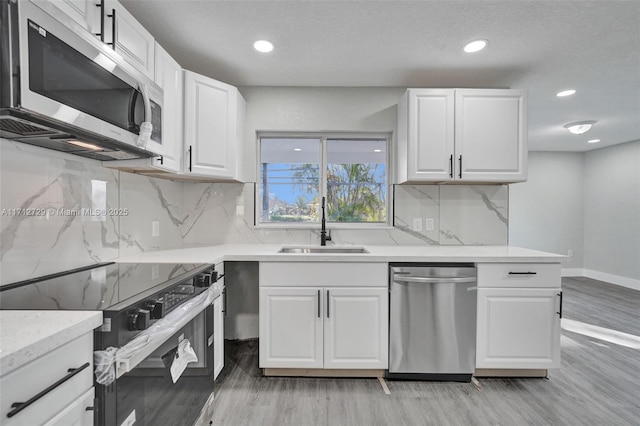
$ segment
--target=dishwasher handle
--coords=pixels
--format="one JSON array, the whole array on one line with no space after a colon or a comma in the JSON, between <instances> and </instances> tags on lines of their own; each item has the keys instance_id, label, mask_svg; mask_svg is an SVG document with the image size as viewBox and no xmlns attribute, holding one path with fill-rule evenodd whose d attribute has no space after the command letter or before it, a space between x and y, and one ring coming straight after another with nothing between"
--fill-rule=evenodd
<instances>
[{"instance_id":1,"label":"dishwasher handle","mask_svg":"<svg viewBox=\"0 0 640 426\"><path fill-rule=\"evenodd\" d=\"M394 277L393 281L396 282L419 283L469 283L476 282L477 278L475 277L412 277L403 276L399 277Z\"/></svg>"}]
</instances>

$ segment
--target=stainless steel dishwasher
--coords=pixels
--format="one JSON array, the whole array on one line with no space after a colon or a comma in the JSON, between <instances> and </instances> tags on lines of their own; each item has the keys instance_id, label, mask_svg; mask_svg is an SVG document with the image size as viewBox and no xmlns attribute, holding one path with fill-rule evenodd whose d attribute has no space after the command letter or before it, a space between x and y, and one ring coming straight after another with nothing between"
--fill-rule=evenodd
<instances>
[{"instance_id":1,"label":"stainless steel dishwasher","mask_svg":"<svg viewBox=\"0 0 640 426\"><path fill-rule=\"evenodd\" d=\"M476 316L476 267L472 264L460 264L390 263L390 286L389 369L387 374L388 378L469 382L475 368Z\"/></svg>"}]
</instances>

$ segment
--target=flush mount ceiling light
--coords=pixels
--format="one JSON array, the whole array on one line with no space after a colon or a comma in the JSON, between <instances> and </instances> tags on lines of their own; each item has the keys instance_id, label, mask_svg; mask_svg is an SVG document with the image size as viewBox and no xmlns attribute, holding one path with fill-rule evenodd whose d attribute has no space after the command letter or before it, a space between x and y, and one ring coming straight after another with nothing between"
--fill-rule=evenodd
<instances>
[{"instance_id":1,"label":"flush mount ceiling light","mask_svg":"<svg viewBox=\"0 0 640 426\"><path fill-rule=\"evenodd\" d=\"M601 141L600 139L591 139L593 140L588 140L588 143L597 143Z\"/></svg>"},{"instance_id":2,"label":"flush mount ceiling light","mask_svg":"<svg viewBox=\"0 0 640 426\"><path fill-rule=\"evenodd\" d=\"M253 45L256 50L263 53L267 53L271 52L274 48L274 44L269 41L265 40L258 40Z\"/></svg>"},{"instance_id":3,"label":"flush mount ceiling light","mask_svg":"<svg viewBox=\"0 0 640 426\"><path fill-rule=\"evenodd\" d=\"M568 129L570 132L574 134L579 135L583 134L589 131L596 122L597 121L583 121L579 122L571 123L565 125L564 127Z\"/></svg>"},{"instance_id":4,"label":"flush mount ceiling light","mask_svg":"<svg viewBox=\"0 0 640 426\"><path fill-rule=\"evenodd\" d=\"M374 149L373 152L378 153L382 152L382 150L380 149Z\"/></svg>"},{"instance_id":5,"label":"flush mount ceiling light","mask_svg":"<svg viewBox=\"0 0 640 426\"><path fill-rule=\"evenodd\" d=\"M303 150L300 148L294 148L293 150L297 152L299 152Z\"/></svg>"},{"instance_id":6,"label":"flush mount ceiling light","mask_svg":"<svg viewBox=\"0 0 640 426\"><path fill-rule=\"evenodd\" d=\"M487 40L481 39L477 40L475 40L471 42L470 42L464 46L464 51L467 53L474 53L479 51L483 49L487 46Z\"/></svg>"},{"instance_id":7,"label":"flush mount ceiling light","mask_svg":"<svg viewBox=\"0 0 640 426\"><path fill-rule=\"evenodd\" d=\"M558 97L564 97L572 95L576 93L576 90L572 89L569 89L558 92L556 95Z\"/></svg>"}]
</instances>

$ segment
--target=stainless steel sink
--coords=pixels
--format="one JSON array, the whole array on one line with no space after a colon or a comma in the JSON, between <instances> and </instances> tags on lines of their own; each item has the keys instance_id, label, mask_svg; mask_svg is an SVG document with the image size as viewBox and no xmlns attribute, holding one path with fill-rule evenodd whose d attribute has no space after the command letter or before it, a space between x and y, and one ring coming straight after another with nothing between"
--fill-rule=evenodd
<instances>
[{"instance_id":1,"label":"stainless steel sink","mask_svg":"<svg viewBox=\"0 0 640 426\"><path fill-rule=\"evenodd\" d=\"M334 254L347 254L351 253L360 254L365 254L370 252L363 247L326 247L320 246L318 247L284 247L279 250L278 253L301 254L317 254L321 253Z\"/></svg>"}]
</instances>

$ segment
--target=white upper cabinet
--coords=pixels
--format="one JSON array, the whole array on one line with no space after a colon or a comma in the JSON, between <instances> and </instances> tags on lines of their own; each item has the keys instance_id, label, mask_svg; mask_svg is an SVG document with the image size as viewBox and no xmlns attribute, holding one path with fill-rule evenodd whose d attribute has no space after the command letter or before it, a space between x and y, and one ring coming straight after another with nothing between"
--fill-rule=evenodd
<instances>
[{"instance_id":1,"label":"white upper cabinet","mask_svg":"<svg viewBox=\"0 0 640 426\"><path fill-rule=\"evenodd\" d=\"M55 10L64 14L90 33L99 34L100 28L100 14L99 1L91 0L31 0L31 2L37 5L46 11L51 12Z\"/></svg>"},{"instance_id":2,"label":"white upper cabinet","mask_svg":"<svg viewBox=\"0 0 640 426\"><path fill-rule=\"evenodd\" d=\"M116 0L30 0L34 3L63 22L62 16L65 15L113 49L119 54L131 65L150 79L154 79L154 65L155 43L153 36Z\"/></svg>"},{"instance_id":3,"label":"white upper cabinet","mask_svg":"<svg viewBox=\"0 0 640 426\"><path fill-rule=\"evenodd\" d=\"M215 178L232 181L242 181L240 162L242 155L243 133L246 105L244 99L235 87L189 71L184 71L184 78L184 127L185 144L184 159L184 173L199 176Z\"/></svg>"},{"instance_id":4,"label":"white upper cabinet","mask_svg":"<svg viewBox=\"0 0 640 426\"><path fill-rule=\"evenodd\" d=\"M508 183L526 180L527 138L526 92L519 90L487 89L408 89L398 105L398 115L396 183L415 182L493 182Z\"/></svg>"},{"instance_id":5,"label":"white upper cabinet","mask_svg":"<svg viewBox=\"0 0 640 426\"><path fill-rule=\"evenodd\" d=\"M181 171L183 138L183 75L181 66L156 42L155 65L155 82L163 88L162 133L163 156L152 160L159 169L177 173Z\"/></svg>"},{"instance_id":6,"label":"white upper cabinet","mask_svg":"<svg viewBox=\"0 0 640 426\"><path fill-rule=\"evenodd\" d=\"M106 0L104 13L105 25L105 42L111 45L124 59L141 72L151 79L154 79L154 62L155 42L153 37L118 1L112 0Z\"/></svg>"}]
</instances>

